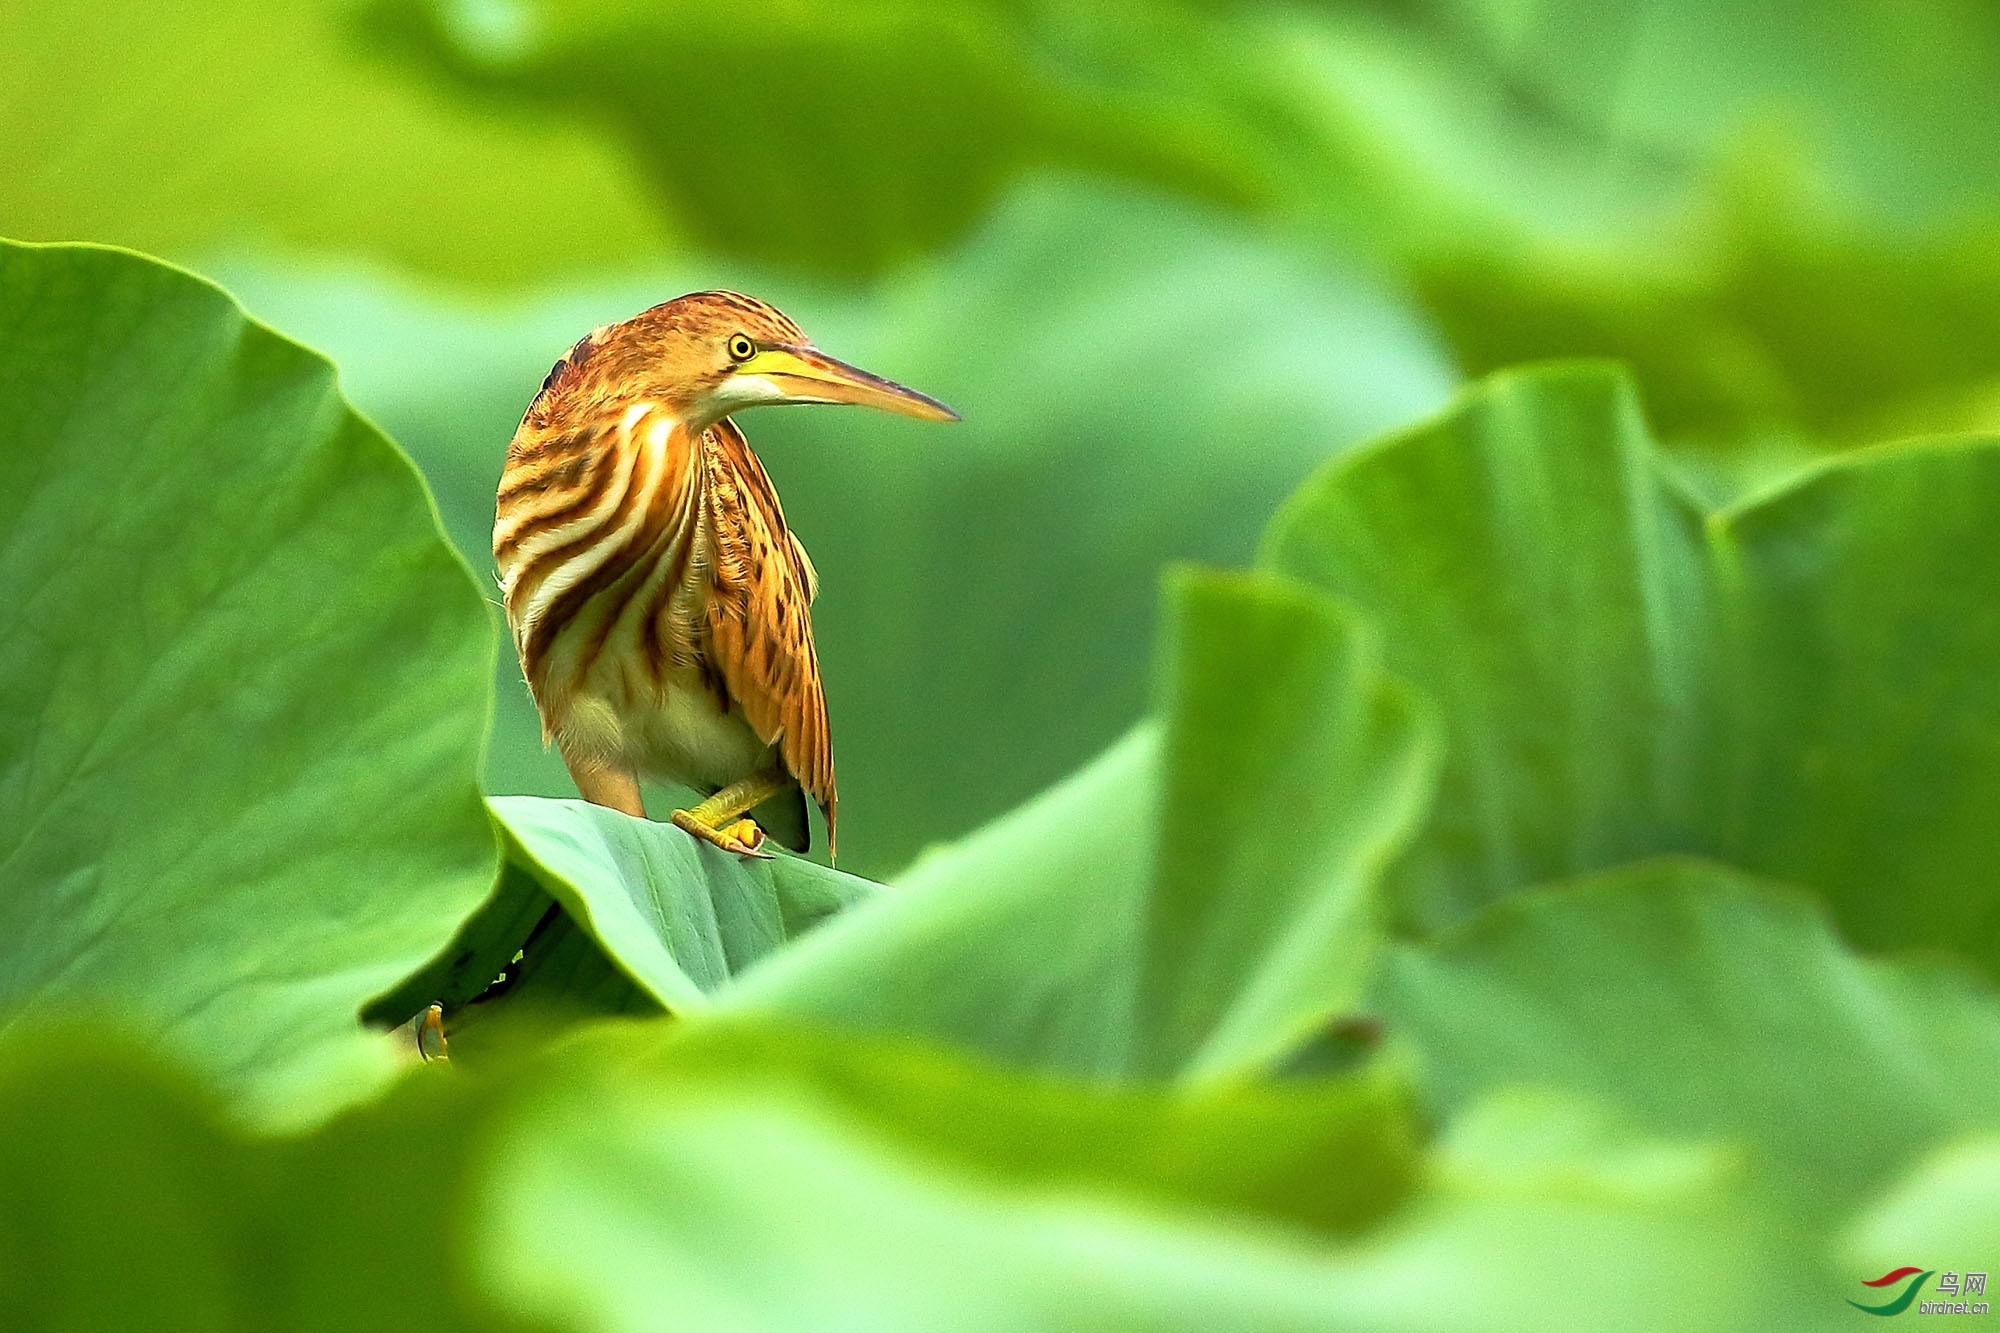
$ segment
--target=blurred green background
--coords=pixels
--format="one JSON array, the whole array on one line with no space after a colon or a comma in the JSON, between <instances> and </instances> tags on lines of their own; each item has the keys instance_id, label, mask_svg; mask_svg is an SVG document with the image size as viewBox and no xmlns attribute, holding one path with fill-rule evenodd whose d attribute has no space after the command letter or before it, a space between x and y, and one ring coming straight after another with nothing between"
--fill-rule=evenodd
<instances>
[{"instance_id":1,"label":"blurred green background","mask_svg":"<svg viewBox=\"0 0 2000 1333\"><path fill-rule=\"evenodd\" d=\"M419 459L454 539L483 578L494 485L510 430L552 360L581 333L684 290L729 285L773 299L831 351L951 401L967 420L948 432L858 412L756 413L745 421L824 577L816 611L844 799L843 866L879 876L1025 798L1103 748L1143 711L1159 567L1173 557L1242 564L1264 519L1320 458L1440 406L1460 379L1527 358L1607 353L1632 363L1649 415L1695 487L1720 499L1815 453L1900 434L1991 426L2000 410L2000 12L1984 3L1486 0L1253 3L638 4L637 0L460 0L424 4L61 4L0 4L0 235L118 242L185 262L225 282L257 316L331 354L350 396ZM566 795L512 663L503 662L489 790Z\"/></svg>"}]
</instances>

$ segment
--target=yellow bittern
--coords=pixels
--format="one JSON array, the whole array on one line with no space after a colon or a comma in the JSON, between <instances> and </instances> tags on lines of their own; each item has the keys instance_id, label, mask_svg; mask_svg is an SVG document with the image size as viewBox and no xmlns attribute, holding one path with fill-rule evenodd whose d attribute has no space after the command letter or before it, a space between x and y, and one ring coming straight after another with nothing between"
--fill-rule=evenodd
<instances>
[{"instance_id":1,"label":"yellow bittern","mask_svg":"<svg viewBox=\"0 0 2000 1333\"><path fill-rule=\"evenodd\" d=\"M542 721L585 799L642 818L641 777L661 778L696 789L707 798L671 816L676 826L725 850L760 856L765 832L798 852L808 846L806 795L818 803L834 843L836 786L829 730L809 611L818 582L807 553L787 525L773 485L729 413L764 404L857 403L930 420L957 420L942 403L819 353L794 322L763 301L713 290L679 297L582 338L551 370L512 439L498 495L494 548L507 618Z\"/></svg>"}]
</instances>

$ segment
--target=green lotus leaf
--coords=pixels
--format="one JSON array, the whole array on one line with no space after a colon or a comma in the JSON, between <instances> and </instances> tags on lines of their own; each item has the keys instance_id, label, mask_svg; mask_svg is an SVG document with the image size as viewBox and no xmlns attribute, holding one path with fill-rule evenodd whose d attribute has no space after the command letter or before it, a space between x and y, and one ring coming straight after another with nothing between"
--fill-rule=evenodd
<instances>
[{"instance_id":1,"label":"green lotus leaf","mask_svg":"<svg viewBox=\"0 0 2000 1333\"><path fill-rule=\"evenodd\" d=\"M778 1012L870 1031L913 1033L948 1041L1018 1063L1079 1072L1114 1072L1129 1062L1137 945L1131 909L1148 885L1158 790L1159 730L1147 724L1076 774L962 841L931 851L879 899L770 959L721 998L728 1012Z\"/></svg>"},{"instance_id":2,"label":"green lotus leaf","mask_svg":"<svg viewBox=\"0 0 2000 1333\"><path fill-rule=\"evenodd\" d=\"M1308 1328L1587 1325L1710 1328L1765 1302L1760 1327L1820 1327L1840 1298L1746 1199L1729 1151L1707 1142L1651 1139L1595 1102L1533 1090L1499 1091L1450 1121L1409 1196L1410 1143L1394 1080L1374 1075L1255 1089L1113 1090L998 1071L903 1044L863 1043L796 1030L629 1024L588 1033L489 1076L429 1069L306 1136L248 1136L179 1080L86 1032L0 1045L0 1295L16 1318L41 1327L654 1328L685 1323L896 1328L1062 1326Z\"/></svg>"},{"instance_id":3,"label":"green lotus leaf","mask_svg":"<svg viewBox=\"0 0 2000 1333\"><path fill-rule=\"evenodd\" d=\"M1706 862L1676 860L1650 863L1515 896L1432 944L1398 945L1378 989L1377 1004L1386 1023L1415 1051L1435 1106L1448 1114L1500 1086L1538 1084L1567 1089L1624 1109L1643 1132L1672 1139L1712 1140L1738 1148L1757 1196L1817 1231L1875 1195L1928 1151L1962 1134L2000 1127L2000 995L1963 968L1930 961L1863 961L1842 946L1812 898Z\"/></svg>"},{"instance_id":4,"label":"green lotus leaf","mask_svg":"<svg viewBox=\"0 0 2000 1333\"><path fill-rule=\"evenodd\" d=\"M181 271L120 250L5 244L0 260L0 571L13 591L0 642L0 1022L73 1014L120 1018L273 1112L319 1076L367 1067L355 1017L363 1004L436 951L492 885L498 855L475 788L494 643L491 621L405 457L342 402L327 362L248 320L223 292Z\"/></svg>"},{"instance_id":5,"label":"green lotus leaf","mask_svg":"<svg viewBox=\"0 0 2000 1333\"><path fill-rule=\"evenodd\" d=\"M928 1116L932 1131L919 1139L844 1104L877 1101L884 1073L853 1070L858 1091L830 1098L782 1076L684 1077L663 1087L607 1080L555 1092L537 1107L545 1119L498 1137L490 1182L479 1203L490 1234L475 1267L493 1301L530 1320L581 1319L593 1328L652 1329L677 1321L794 1327L838 1322L873 1328L1296 1328L1636 1326L1704 1328L1768 1300L1770 1327L1818 1327L1839 1298L1802 1278L1808 1264L1746 1202L1726 1157L1704 1144L1652 1140L1574 1100L1539 1097L1525 1107L1473 1108L1425 1165L1426 1188L1363 1234L1347 1241L1254 1219L1235 1208L1082 1183L1063 1159L1122 1122L1135 1142L1165 1146L1124 1115L1058 1131L1045 1112L1061 1104L1016 1091L979 1112ZM1227 1096L1179 1112L1206 1131L1182 1162L1211 1189L1256 1156L1282 1157L1286 1140L1257 1136L1231 1152L1230 1126L1248 1127ZM1348 1166L1308 1166L1329 1139L1292 1139L1299 1171L1331 1186L1367 1157L1352 1141ZM963 1153L967 1140L1001 1143L1006 1170ZM1531 1158L1511 1145L1517 1130L1540 1134Z\"/></svg>"},{"instance_id":6,"label":"green lotus leaf","mask_svg":"<svg viewBox=\"0 0 2000 1333\"><path fill-rule=\"evenodd\" d=\"M1415 1154L1407 1096L1396 1079L1375 1075L1194 1096L1160 1091L1115 1091L989 1069L907 1045L858 1042L791 1029L632 1024L592 1032L481 1076L461 1069L423 1071L307 1135L248 1135L182 1080L90 1030L0 1044L0 1295L12 1317L37 1326L511 1327L523 1284L587 1280L593 1261L554 1245L539 1262L518 1266L515 1237L560 1215L510 1209L534 1160L578 1147L592 1165L570 1184L608 1190L599 1221L619 1230L626 1215L663 1204L654 1174L631 1170L621 1133L639 1106L690 1122L734 1106L748 1130L776 1112L770 1151L739 1156L733 1177L710 1196L677 1191L664 1216L671 1227L712 1211L714 1223L633 1268L622 1281L682 1271L690 1289L669 1306L685 1319L704 1292L736 1281L744 1262L751 1274L786 1271L788 1227L775 1227L755 1261L726 1243L739 1210L783 1209L796 1190L815 1188L816 1169L801 1172L790 1148L804 1126L888 1149L902 1183L948 1216L964 1219L997 1193L1053 1218L1080 1204L1181 1250L1210 1232L1283 1255L1264 1233L1272 1229L1317 1244L1368 1227L1408 1192ZM853 1274L861 1282L924 1283L930 1247L900 1252L890 1244L901 1210L874 1211L871 1185L859 1196L861 1229L833 1228L818 1243L850 1248L878 1270ZM1009 1242L977 1239L955 1262L992 1262L983 1285L1005 1307L1046 1300L1031 1274L1010 1271ZM1111 1274L1115 1303L1149 1303L1140 1267ZM596 1327L575 1310L519 1321L530 1328ZM610 1136L582 1129L573 1121L588 1101L599 1102ZM930 1299L973 1309L971 1290L946 1291ZM829 1303L854 1299L841 1279L820 1291ZM615 1246L597 1259L621 1266L626 1254ZM776 1289L751 1275L746 1293Z\"/></svg>"},{"instance_id":7,"label":"green lotus leaf","mask_svg":"<svg viewBox=\"0 0 2000 1333\"><path fill-rule=\"evenodd\" d=\"M789 855L758 861L719 851L669 824L640 819L580 801L507 796L491 802L495 817L507 836L509 862L555 899L565 914L656 1004L676 1013L703 1009L706 997L746 967L835 912L876 892L877 885Z\"/></svg>"},{"instance_id":8,"label":"green lotus leaf","mask_svg":"<svg viewBox=\"0 0 2000 1333\"><path fill-rule=\"evenodd\" d=\"M2000 827L1985 815L2000 798L2000 619L1989 591L2000 577L2000 439L1920 441L1852 454L1721 511L1703 512L1652 445L1626 377L1605 366L1572 363L1492 377L1442 416L1329 465L1282 510L1267 536L1265 563L1354 600L1383 631L1386 663L1439 702L1450 740L1433 820L1393 878L1404 921L1433 928L1525 886L1660 853L1694 852L1825 891L1848 938L1869 949L1919 944L1952 949L2000 971Z\"/></svg>"}]
</instances>

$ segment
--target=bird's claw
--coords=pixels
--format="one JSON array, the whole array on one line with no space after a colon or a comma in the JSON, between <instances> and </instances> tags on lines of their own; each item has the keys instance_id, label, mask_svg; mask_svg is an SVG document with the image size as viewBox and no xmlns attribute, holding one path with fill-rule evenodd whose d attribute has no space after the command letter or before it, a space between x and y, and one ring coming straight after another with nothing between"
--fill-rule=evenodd
<instances>
[{"instance_id":1,"label":"bird's claw","mask_svg":"<svg viewBox=\"0 0 2000 1333\"><path fill-rule=\"evenodd\" d=\"M415 1022L416 1045L420 1057L426 1062L436 1059L449 1059L449 1048L443 1024L443 1005L434 1002Z\"/></svg>"},{"instance_id":2,"label":"bird's claw","mask_svg":"<svg viewBox=\"0 0 2000 1333\"><path fill-rule=\"evenodd\" d=\"M721 837L741 854L760 859L774 859L774 854L764 848L765 835L759 826L749 817L740 818L721 832Z\"/></svg>"},{"instance_id":3,"label":"bird's claw","mask_svg":"<svg viewBox=\"0 0 2000 1333\"><path fill-rule=\"evenodd\" d=\"M675 810L671 816L671 823L692 835L724 851L756 859L773 859L773 854L764 849L765 835L752 819L743 817L719 829L703 823L686 810Z\"/></svg>"}]
</instances>

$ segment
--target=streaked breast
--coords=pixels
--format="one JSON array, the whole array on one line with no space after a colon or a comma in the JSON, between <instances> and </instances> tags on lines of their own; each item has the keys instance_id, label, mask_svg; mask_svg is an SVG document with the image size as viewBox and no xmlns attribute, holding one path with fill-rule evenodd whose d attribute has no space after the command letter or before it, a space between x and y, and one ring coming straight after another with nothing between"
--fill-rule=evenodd
<instances>
[{"instance_id":1,"label":"streaked breast","mask_svg":"<svg viewBox=\"0 0 2000 1333\"><path fill-rule=\"evenodd\" d=\"M525 674L551 728L561 700L603 678L641 690L667 670L656 629L686 583L699 512L695 446L673 418L649 402L630 406L616 420L517 437L500 490L493 543L504 603Z\"/></svg>"}]
</instances>

